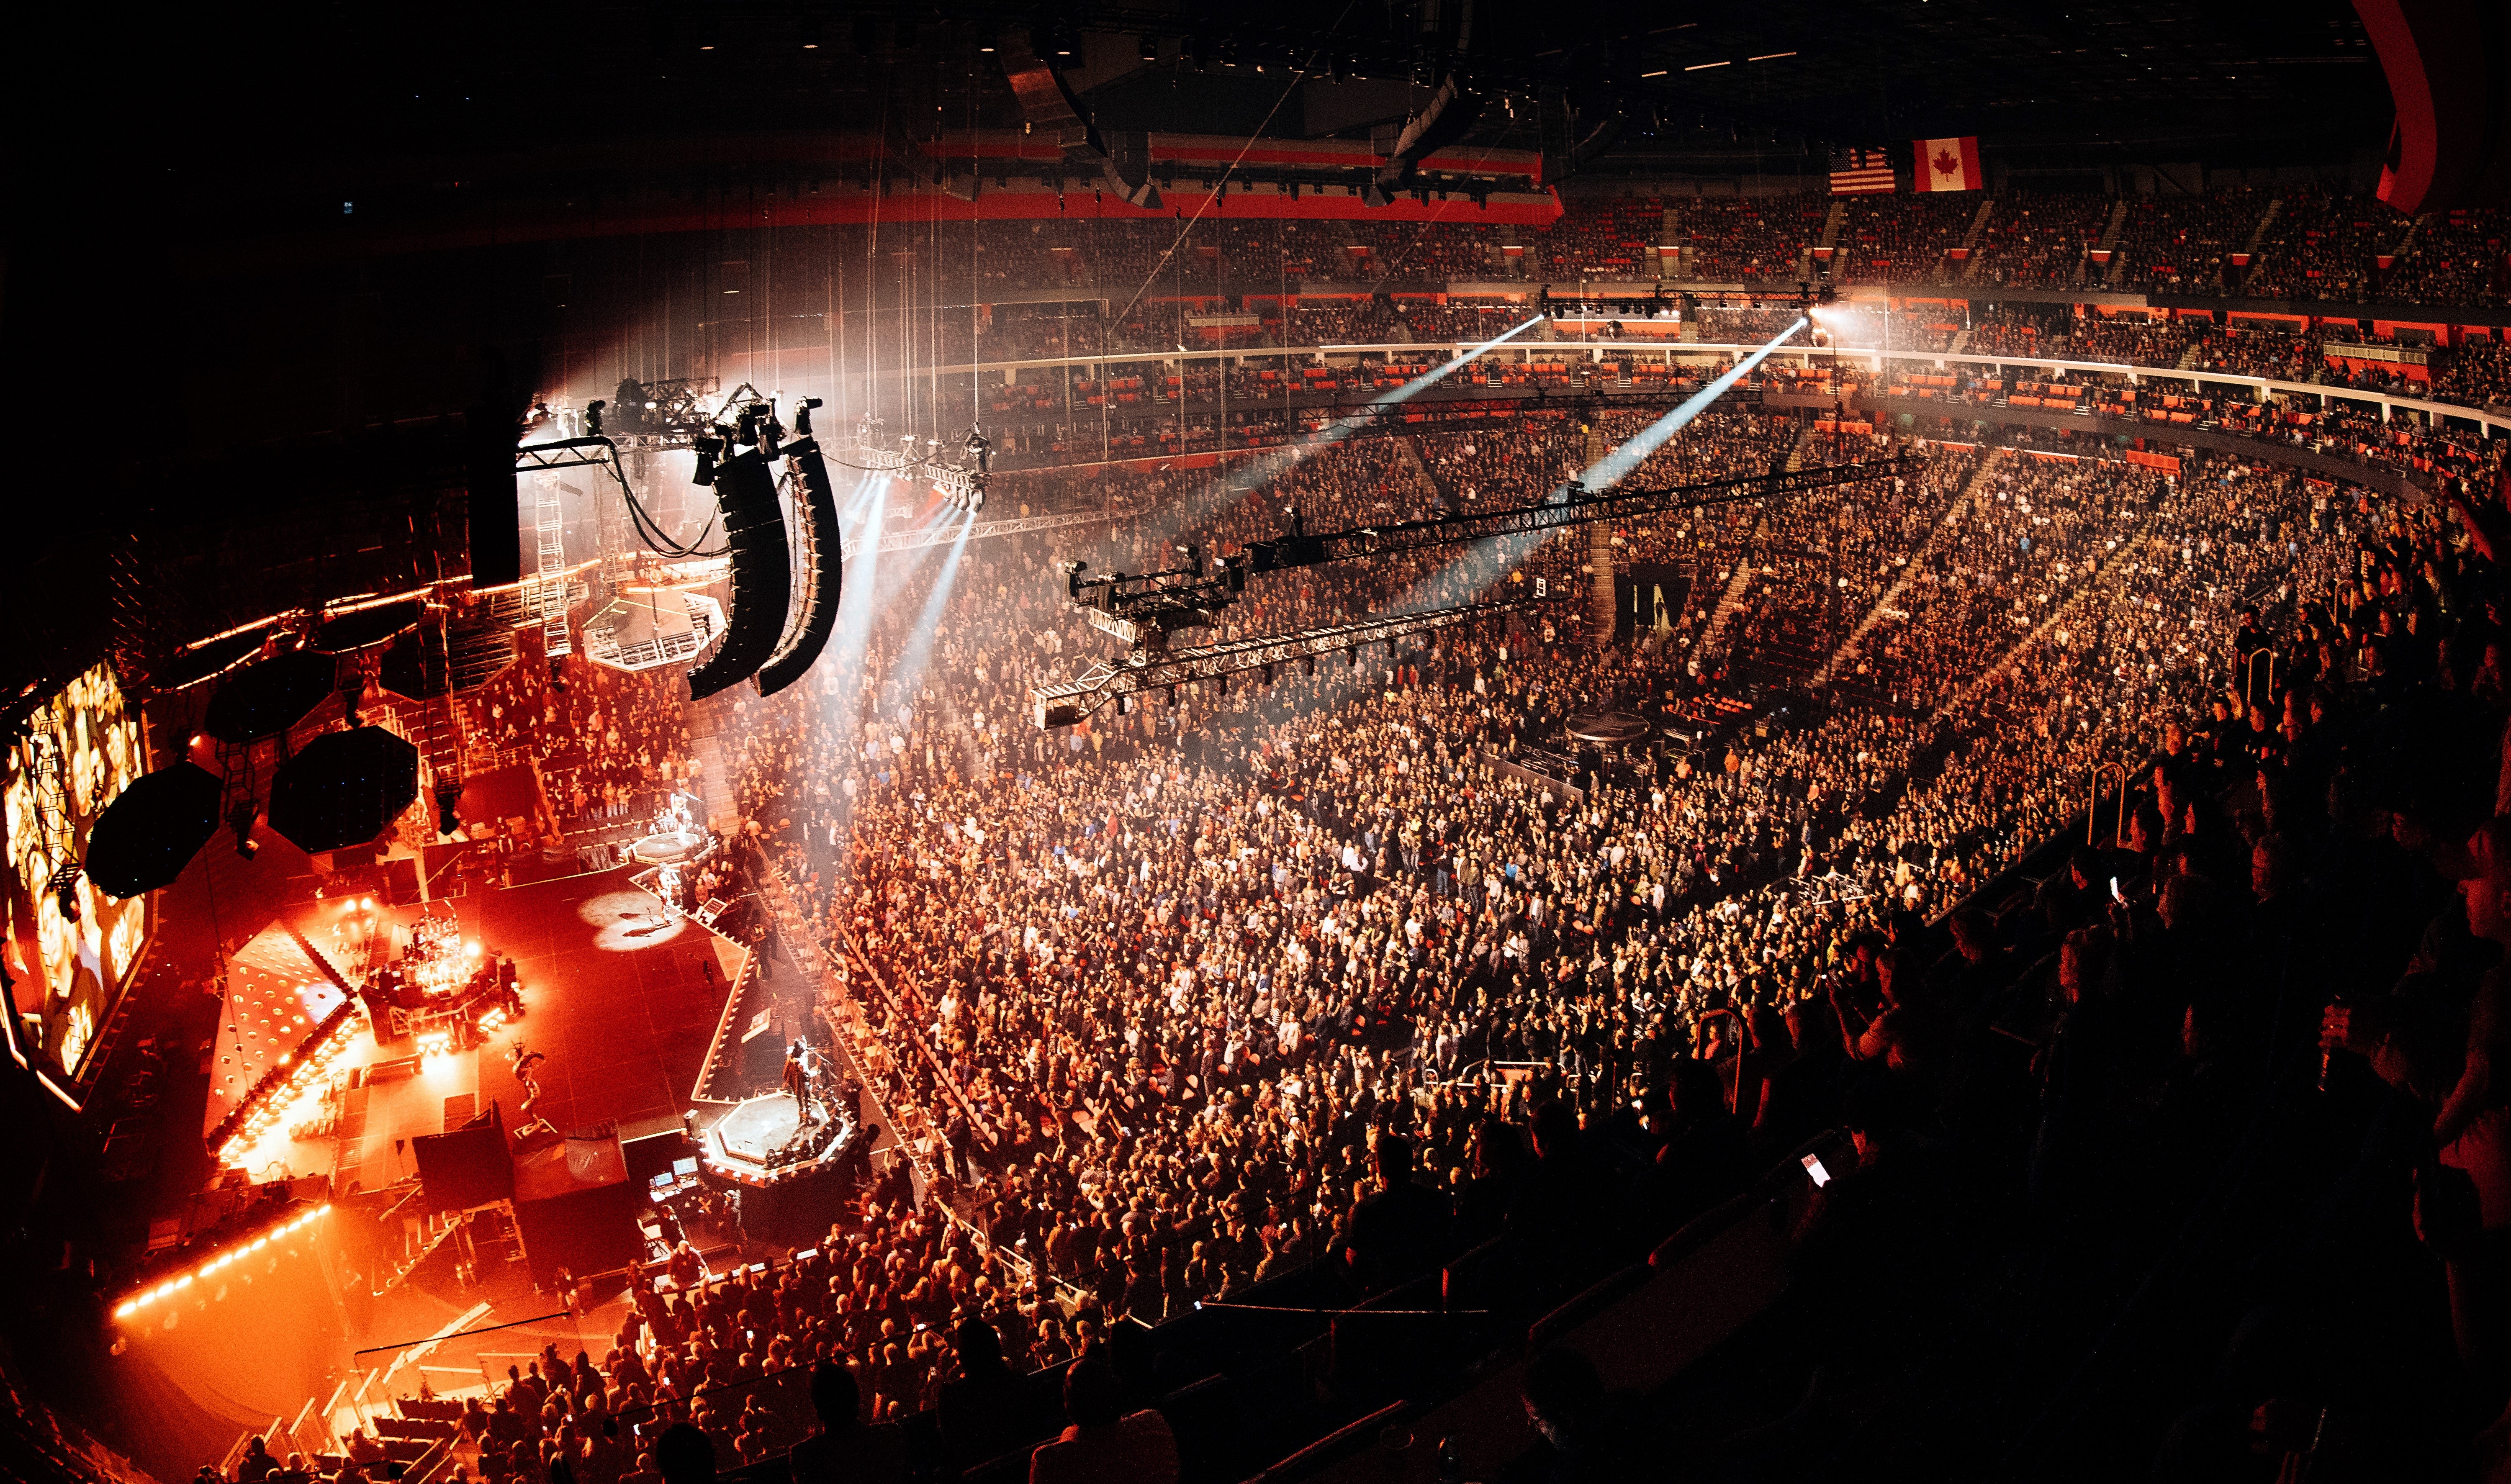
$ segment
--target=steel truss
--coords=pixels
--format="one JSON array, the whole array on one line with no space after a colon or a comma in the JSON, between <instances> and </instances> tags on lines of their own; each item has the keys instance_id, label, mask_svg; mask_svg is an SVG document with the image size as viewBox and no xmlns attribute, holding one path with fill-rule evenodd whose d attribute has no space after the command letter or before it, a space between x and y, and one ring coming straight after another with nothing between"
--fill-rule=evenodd
<instances>
[{"instance_id":1,"label":"steel truss","mask_svg":"<svg viewBox=\"0 0 2511 1484\"><path fill-rule=\"evenodd\" d=\"M1756 501L1917 472L1921 464L1904 453L1889 459L1720 478L1663 488L1592 492L1572 480L1535 504L1482 514L1446 513L1421 519L1316 535L1294 534L1247 546L1250 573L1262 573L1506 536L1535 533L1678 509L1704 508Z\"/></svg>"},{"instance_id":2,"label":"steel truss","mask_svg":"<svg viewBox=\"0 0 2511 1484\"><path fill-rule=\"evenodd\" d=\"M1557 598L1534 595L1304 630L1287 635L1252 638L1165 652L1140 650L1114 661L1101 661L1075 679L1032 688L1031 717L1042 730L1073 725L1112 701L1253 670L1266 672L1281 666L1342 653L1354 657L1362 645L1398 639L1528 611Z\"/></svg>"}]
</instances>

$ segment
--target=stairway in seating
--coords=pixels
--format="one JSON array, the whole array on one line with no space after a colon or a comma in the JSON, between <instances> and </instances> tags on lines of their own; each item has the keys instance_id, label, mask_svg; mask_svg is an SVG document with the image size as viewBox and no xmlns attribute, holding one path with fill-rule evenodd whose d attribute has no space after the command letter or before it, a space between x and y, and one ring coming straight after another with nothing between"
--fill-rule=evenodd
<instances>
[{"instance_id":1,"label":"stairway in seating","mask_svg":"<svg viewBox=\"0 0 2511 1484\"><path fill-rule=\"evenodd\" d=\"M1991 195L1985 198L1980 209L1971 222L1961 245L1966 254L1956 278L1958 282L1972 282L1977 279L1984 257L1977 246L1994 210L1997 199Z\"/></svg>"},{"instance_id":2,"label":"stairway in seating","mask_svg":"<svg viewBox=\"0 0 2511 1484\"><path fill-rule=\"evenodd\" d=\"M2402 236L2385 250L2392 260L2392 270L2380 271L2379 284L2386 288L2388 272L2393 271L2398 263L2403 262L2426 218L2422 213L2410 219Z\"/></svg>"},{"instance_id":3,"label":"stairway in seating","mask_svg":"<svg viewBox=\"0 0 2511 1484\"><path fill-rule=\"evenodd\" d=\"M1828 258L1817 257L1810 248L1804 255L1800 266L1799 279L1813 278L1818 263L1828 276L1835 276L1838 261L1837 239L1844 223L1845 198L1835 198L1831 201L1817 245L1821 248L1830 250Z\"/></svg>"},{"instance_id":4,"label":"stairway in seating","mask_svg":"<svg viewBox=\"0 0 2511 1484\"><path fill-rule=\"evenodd\" d=\"M1615 572L1616 564L1612 538L1615 522L1600 519L1587 524L1588 563L1591 579L1591 634L1594 645L1600 649L1610 643L1616 629ZM1608 448L1599 420L1591 417L1587 422L1583 466L1591 469L1603 461Z\"/></svg>"},{"instance_id":5,"label":"stairway in seating","mask_svg":"<svg viewBox=\"0 0 2511 1484\"><path fill-rule=\"evenodd\" d=\"M1736 612L1743 606L1756 573L1756 555L1768 534L1769 500L1756 502L1754 524L1736 558L1730 577L1711 614L1691 643L1686 655L1714 652L1716 644ZM1784 466L1790 473L1802 469L1816 434L1810 419L1804 423Z\"/></svg>"},{"instance_id":6,"label":"stairway in seating","mask_svg":"<svg viewBox=\"0 0 2511 1484\"><path fill-rule=\"evenodd\" d=\"M1941 514L1919 548L1912 552L1908 563L1814 674L1810 683L1818 688L1845 667L1853 667L1866 634L1894 604L1914 575L1924 569L1924 561L1935 543L1954 526L1954 517L1982 496L1986 481L2008 455L2007 449L1992 447L1985 451L1972 476Z\"/></svg>"},{"instance_id":7,"label":"stairway in seating","mask_svg":"<svg viewBox=\"0 0 2511 1484\"><path fill-rule=\"evenodd\" d=\"M2116 244L2130 206L2130 199L2123 195L2116 200L2100 238L2094 247L2105 254L2103 269L2105 283L2115 277L2115 271L2119 266L2116 249Z\"/></svg>"},{"instance_id":8,"label":"stairway in seating","mask_svg":"<svg viewBox=\"0 0 2511 1484\"><path fill-rule=\"evenodd\" d=\"M720 829L730 830L736 819L723 750L719 743L719 735L729 721L733 702L729 694L686 704L685 713L688 731L697 760L701 763L700 789L708 821Z\"/></svg>"},{"instance_id":9,"label":"stairway in seating","mask_svg":"<svg viewBox=\"0 0 2511 1484\"><path fill-rule=\"evenodd\" d=\"M2175 363L2175 369L2189 369L2200 356L2204 342L2200 340L2190 342Z\"/></svg>"},{"instance_id":10,"label":"stairway in seating","mask_svg":"<svg viewBox=\"0 0 2511 1484\"><path fill-rule=\"evenodd\" d=\"M2260 247L2270 227L2279 214L2284 204L2283 198L2277 197L2270 200L2243 245L2242 253L2250 259L2248 267L2239 271L2244 281L2258 267ZM2230 280L2231 269L2227 266L2224 289L2228 293L2236 286Z\"/></svg>"},{"instance_id":11,"label":"stairway in seating","mask_svg":"<svg viewBox=\"0 0 2511 1484\"><path fill-rule=\"evenodd\" d=\"M1454 508L1453 493L1434 471L1420 447L1417 435L1407 432L1395 438L1394 443L1400 462L1410 469L1416 485L1425 497L1425 504L1444 499L1450 509Z\"/></svg>"},{"instance_id":12,"label":"stairway in seating","mask_svg":"<svg viewBox=\"0 0 2511 1484\"><path fill-rule=\"evenodd\" d=\"M1948 355L1960 355L1966 350L1972 332L1965 328L1955 332L1954 336L1949 344Z\"/></svg>"},{"instance_id":13,"label":"stairway in seating","mask_svg":"<svg viewBox=\"0 0 2511 1484\"><path fill-rule=\"evenodd\" d=\"M1801 425L1798 438L1792 447L1785 464L1787 472L1796 472L1805 467L1808 451L1815 446L1816 431L1812 421L1808 420Z\"/></svg>"}]
</instances>

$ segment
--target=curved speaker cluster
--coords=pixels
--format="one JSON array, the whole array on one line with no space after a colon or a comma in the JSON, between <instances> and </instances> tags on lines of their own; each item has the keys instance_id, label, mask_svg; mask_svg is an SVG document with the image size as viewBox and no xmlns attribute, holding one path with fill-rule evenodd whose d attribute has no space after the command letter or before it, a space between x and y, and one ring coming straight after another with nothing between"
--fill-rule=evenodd
<instances>
[{"instance_id":1,"label":"curved speaker cluster","mask_svg":"<svg viewBox=\"0 0 2511 1484\"><path fill-rule=\"evenodd\" d=\"M838 611L844 559L839 515L825 458L814 438L805 438L785 446L785 456L797 483L796 514L801 523L806 558L806 584L781 644L754 676L760 695L774 695L806 673L819 657L832 631Z\"/></svg>"},{"instance_id":2,"label":"curved speaker cluster","mask_svg":"<svg viewBox=\"0 0 2511 1484\"><path fill-rule=\"evenodd\" d=\"M730 551L730 592L725 632L716 650L690 669L690 699L703 699L750 677L770 658L784 632L792 592L791 555L769 455L760 445L721 462L713 476Z\"/></svg>"}]
</instances>

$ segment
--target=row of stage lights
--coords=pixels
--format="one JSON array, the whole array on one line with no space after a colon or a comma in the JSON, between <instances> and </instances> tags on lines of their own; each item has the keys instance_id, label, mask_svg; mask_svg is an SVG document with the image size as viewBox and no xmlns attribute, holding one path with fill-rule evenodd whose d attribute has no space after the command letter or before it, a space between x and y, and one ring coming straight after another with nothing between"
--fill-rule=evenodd
<instances>
[{"instance_id":1,"label":"row of stage lights","mask_svg":"<svg viewBox=\"0 0 2511 1484\"><path fill-rule=\"evenodd\" d=\"M242 1241L192 1270L132 1295L114 1310L115 1318L127 1318L160 1302L174 1298L199 1281L205 1282L229 1267L300 1231L332 1209L328 1201L273 1227L251 1239Z\"/></svg>"},{"instance_id":2,"label":"row of stage lights","mask_svg":"<svg viewBox=\"0 0 2511 1484\"><path fill-rule=\"evenodd\" d=\"M887 447L882 419L868 414L858 426L854 447L853 468L896 478L925 480L949 508L974 514L984 509L993 448L989 439L973 424L957 444L966 462L946 462L940 457L941 439L927 437L922 454L915 452L917 439L913 433L900 436L897 449Z\"/></svg>"},{"instance_id":3,"label":"row of stage lights","mask_svg":"<svg viewBox=\"0 0 2511 1484\"><path fill-rule=\"evenodd\" d=\"M320 1084L349 1048L359 1028L360 1016L353 1011L342 1015L339 1024L283 1080L249 1094L242 1119L231 1135L220 1143L216 1156L221 1164L233 1163L287 1119L296 1103Z\"/></svg>"}]
</instances>

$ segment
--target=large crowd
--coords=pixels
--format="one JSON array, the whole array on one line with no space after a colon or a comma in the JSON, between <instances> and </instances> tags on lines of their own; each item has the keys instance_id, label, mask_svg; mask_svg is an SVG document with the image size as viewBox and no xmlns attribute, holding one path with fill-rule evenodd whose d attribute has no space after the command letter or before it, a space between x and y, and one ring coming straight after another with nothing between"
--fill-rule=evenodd
<instances>
[{"instance_id":1,"label":"large crowd","mask_svg":"<svg viewBox=\"0 0 2511 1484\"><path fill-rule=\"evenodd\" d=\"M1110 642L1075 624L1053 572L1159 567L1278 535L1521 502L1575 476L1647 414L1547 405L1472 432L1449 429L1266 451L1227 469L1006 473L992 497L1005 509L1112 505L1112 527L883 557L852 627L806 681L733 706L724 780L745 870L777 872L867 996L886 1095L939 1130L928 1187L893 1164L808 1253L716 1278L688 1251L632 1278L633 1305L601 1355L548 1355L463 1410L463 1465L488 1481L658 1479L653 1437L686 1423L718 1460L772 1466L809 1434L814 1405L878 1470L918 1413L940 1418L927 1466L967 1467L1038 1439L970 1401L1019 1371L1111 1359L1141 1330L1298 1272L1334 1274L1340 1298L1380 1292L1495 1239L1500 1256L1466 1275L1491 1304L1535 1313L1644 1251L1808 1135L1855 1134L1863 1169L1794 1237L1808 1273L1857 1293L1877 1250L1885 1280L1947 1283L1924 1240L1983 1241L1893 1197L1956 1152L2049 1228L2143 1209L2132 1154L2218 1146L2230 1093L2265 1077L2334 989L2328 1039L2438 1122L2381 1260L2405 1271L2418 1236L2470 1285L2502 1277L2501 1097L2481 1076L2497 1037L2484 940L2511 934L2511 847L2459 859L2464 781L2426 756L2440 744L2363 729L2418 704L2464 731L2499 730L2505 709L2498 457L2474 435L2114 377L1892 373L1875 390L1936 399L1945 418L1821 429L1781 410L1719 406L1625 477L1671 484L1800 463L1906 456L1900 473L1783 500L1666 510L1610 532L1614 560L1670 595L1656 626L1603 643L1580 601L1093 713L1042 733L1027 720L1029 688L1086 667ZM552 806L579 821L696 781L684 723L664 687L590 667L510 671L466 704L480 736L549 751ZM1484 599L1586 590L1585 533L1510 539L1258 578L1209 637L1272 633ZM2341 448L2427 482L2477 492L2458 516L2217 452L2124 461L2114 439L2008 436L1983 443L1963 405L2020 398L2132 420L2164 443L2175 422ZM1546 270L1618 266L1671 227L1697 264L1790 271L1822 206L1637 199L1528 238ZM2320 340L2195 323L1996 316L1970 326L1972 350L2241 369L2319 361ZM1356 244L1316 224L1233 224L1183 270L1354 276L1360 257L1465 270L1500 244L1376 228ZM2391 829L2474 884L2463 928L2432 917L2438 878L2376 888L2393 917L2293 970L2255 946L2299 898L2429 867L2361 843ZM1163 247L1098 224L989 225L986 271L1008 282L1149 271ZM2107 203L2001 200L1980 238L1994 282L2068 283ZM2219 273L2249 199L2136 216L2126 271L2154 285ZM1301 342L1473 332L1490 310L1342 298L1285 311L1258 325ZM1853 212L1852 276L1942 259L1974 200ZM1288 367L1151 377L1112 367L1058 402L1280 399ZM2498 1413L2497 1313L2464 1313L2466 1362L2411 1356ZM1000 314L987 353L1054 354L1097 323L1060 305ZM2174 1421L2167 1450L2218 1445L2268 1392L2232 1389ZM1621 747L1572 741L1572 719L1612 704L1654 724ZM1718 309L1703 337L1749 339L1793 312ZM2498 396L2498 357L2446 361L2470 396ZM2390 1435L2332 1381L2286 1386ZM2300 245L2340 204L2287 204ZM2087 827L2035 887L2011 873ZM1416 367L1337 368L1375 390ZM342 1479L383 1457L353 1439Z\"/></svg>"},{"instance_id":2,"label":"large crowd","mask_svg":"<svg viewBox=\"0 0 2511 1484\"><path fill-rule=\"evenodd\" d=\"M1699 1116L1690 1075L1745 1048L1769 1058L1742 1139L1765 1152L1823 1123L1779 1075L1789 1056L1857 1066L1953 1116L1962 1084L1960 971L1921 993L1898 941L2054 837L2123 746L2204 761L2120 841L2166 924L2214 861L2188 847L2187 798L2264 754L2305 756L2327 712L2301 704L2311 685L2371 685L2399 662L2352 574L2392 517L2262 467L2192 461L2175 480L2118 462L1931 443L1919 477L1757 514L1670 518L1626 534L1632 558L1691 565L1689 627L1735 566L1837 542L1836 564L1791 561L1730 643L1748 649L1821 608L1885 614L1841 699L1766 729L1615 758L1560 752L1566 716L1611 698L1671 718L1700 690L1699 650L1589 647L1565 615L1337 662L1233 695L1217 687L1047 735L1021 720L1025 687L1082 660L1037 576L1049 552L1010 543L972 552L935 607L910 572L855 661L826 667L790 700L743 704L735 791L748 829L797 883L831 937L878 964L900 997L880 1031L939 1069L904 1090L945 1106L949 1195L967 1226L918 1218L896 1189L794 1270L718 1386L753 1367L845 1366L874 1422L932 1406L965 1361L945 1335L1043 1365L1087 1352L1122 1320L1149 1322L1320 1261L1382 1282L1408 1272L1362 1221L1392 1143L1466 1233L1569 1241L1482 1194L1542 1155L1544 1109L1601 1132L1627 1101ZM1517 498L1560 478L1584 441L1565 417L1542 439L1424 438L1425 489L1392 443L1361 440L1297 462L1260 499L1170 474L1140 496L1165 515L1099 554L1119 564L1184 538L1222 549L1270 531L1284 503L1319 526L1370 520L1449 487ZM1566 578L1577 556L1559 542L1283 578L1232 621L1258 632L1474 596L1520 570ZM1796 430L1740 414L1708 418L1654 456L1647 477L1762 467ZM1587 1239L1612 1251L1651 1238L1731 1180L1732 1158ZM2268 697L2231 683L2261 600L2299 626L2276 636L2300 671ZM730 1461L782 1447L795 1424L703 1405L689 1410ZM646 1350L703 1356L708 1328L666 1316ZM2068 938L2076 979L2123 961L2114 937ZM1963 917L1962 955L2009 953ZM1856 581L1843 599L1812 594L1834 566ZM690 1305L752 1313L739 1288Z\"/></svg>"}]
</instances>

